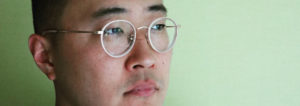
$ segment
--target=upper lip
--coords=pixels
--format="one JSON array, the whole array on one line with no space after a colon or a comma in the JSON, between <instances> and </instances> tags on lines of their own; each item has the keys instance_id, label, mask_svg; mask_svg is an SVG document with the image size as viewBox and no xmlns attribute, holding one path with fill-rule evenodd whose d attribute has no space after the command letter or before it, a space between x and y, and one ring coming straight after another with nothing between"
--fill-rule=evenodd
<instances>
[{"instance_id":1,"label":"upper lip","mask_svg":"<svg viewBox=\"0 0 300 106\"><path fill-rule=\"evenodd\" d=\"M152 88L157 91L159 90L159 88L155 82L156 81L150 80L146 81L142 80L143 81L139 81L134 84L128 88L124 94L125 95L130 93L137 89L139 89L141 87L147 87Z\"/></svg>"}]
</instances>

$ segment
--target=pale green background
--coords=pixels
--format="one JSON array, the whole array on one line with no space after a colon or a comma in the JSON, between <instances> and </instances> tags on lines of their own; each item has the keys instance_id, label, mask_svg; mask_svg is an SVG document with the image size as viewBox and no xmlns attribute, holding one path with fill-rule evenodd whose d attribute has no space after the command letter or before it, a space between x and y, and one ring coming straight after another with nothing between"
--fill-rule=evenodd
<instances>
[{"instance_id":1,"label":"pale green background","mask_svg":"<svg viewBox=\"0 0 300 106\"><path fill-rule=\"evenodd\" d=\"M165 3L169 10L169 16L181 24L180 33L175 47L173 60L171 68L169 92L166 98L165 106L300 106L300 14L300 0L166 0ZM0 3L0 69L0 106L54 106L54 89L52 84L38 69L35 65L27 47L27 43L28 37L33 31L30 2L29 0L1 0Z\"/></svg>"}]
</instances>

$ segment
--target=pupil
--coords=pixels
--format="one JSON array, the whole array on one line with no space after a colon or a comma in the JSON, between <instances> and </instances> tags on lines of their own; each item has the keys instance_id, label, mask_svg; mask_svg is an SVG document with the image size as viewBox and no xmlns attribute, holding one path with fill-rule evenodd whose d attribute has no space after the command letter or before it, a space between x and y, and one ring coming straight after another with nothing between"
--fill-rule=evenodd
<instances>
[{"instance_id":1,"label":"pupil","mask_svg":"<svg viewBox=\"0 0 300 106\"><path fill-rule=\"evenodd\" d=\"M108 29L108 30L104 32L107 34L116 34L123 33L123 30L120 28L110 28L112 29Z\"/></svg>"},{"instance_id":2,"label":"pupil","mask_svg":"<svg viewBox=\"0 0 300 106\"><path fill-rule=\"evenodd\" d=\"M114 28L113 31L115 33L122 31L119 29L121 28Z\"/></svg>"},{"instance_id":3,"label":"pupil","mask_svg":"<svg viewBox=\"0 0 300 106\"><path fill-rule=\"evenodd\" d=\"M161 30L162 29L166 26L162 24L157 24L159 25L155 25L155 29Z\"/></svg>"}]
</instances>

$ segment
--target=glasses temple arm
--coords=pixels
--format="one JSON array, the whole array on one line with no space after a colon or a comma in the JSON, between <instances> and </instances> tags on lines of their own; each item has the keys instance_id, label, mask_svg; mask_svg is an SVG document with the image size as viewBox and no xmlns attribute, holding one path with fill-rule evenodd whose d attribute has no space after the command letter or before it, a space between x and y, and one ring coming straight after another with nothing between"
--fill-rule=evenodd
<instances>
[{"instance_id":1,"label":"glasses temple arm","mask_svg":"<svg viewBox=\"0 0 300 106\"><path fill-rule=\"evenodd\" d=\"M48 33L86 33L97 34L101 34L104 32L102 31L79 31L65 30L49 30L42 32L42 35L44 35Z\"/></svg>"},{"instance_id":2,"label":"glasses temple arm","mask_svg":"<svg viewBox=\"0 0 300 106\"><path fill-rule=\"evenodd\" d=\"M182 26L180 25L177 25L173 26L166 26L167 28L172 27L170 28L175 27L181 28L180 27Z\"/></svg>"}]
</instances>

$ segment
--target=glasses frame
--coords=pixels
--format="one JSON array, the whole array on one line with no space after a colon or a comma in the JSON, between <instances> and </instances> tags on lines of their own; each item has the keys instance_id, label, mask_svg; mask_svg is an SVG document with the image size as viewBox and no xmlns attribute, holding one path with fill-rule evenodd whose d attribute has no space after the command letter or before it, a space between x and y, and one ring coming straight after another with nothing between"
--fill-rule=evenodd
<instances>
[{"instance_id":1,"label":"glasses frame","mask_svg":"<svg viewBox=\"0 0 300 106\"><path fill-rule=\"evenodd\" d=\"M178 32L178 27L180 27L180 25L177 25L174 20L170 19L172 18L164 17L160 17L151 22L152 23L148 26L143 26L136 28L130 21L124 20L115 20L111 21L106 24L105 25L100 31L89 31L71 30L47 30L42 32L42 35L45 35L49 33L87 33L95 35L100 35L100 39L102 48L103 48L106 53L107 54L112 57L117 58L118 58L122 57L126 55L131 51L135 44L136 38L136 34L137 30L143 29L147 29L148 31L146 34L147 43L150 45L153 50L159 53L164 53L170 50L174 45L177 38ZM134 32L133 36L131 36L133 41L132 43L133 43L125 52L120 55L113 55L110 53L108 51L105 46L103 39L104 34L104 30L110 25L116 22L124 22L129 24L132 28ZM169 20L175 25L173 26L165 26L168 27L175 27L175 34L173 39L171 43L166 50L161 51L156 48L152 42L151 37L151 29L154 24L157 24L155 23L161 20Z\"/></svg>"}]
</instances>

